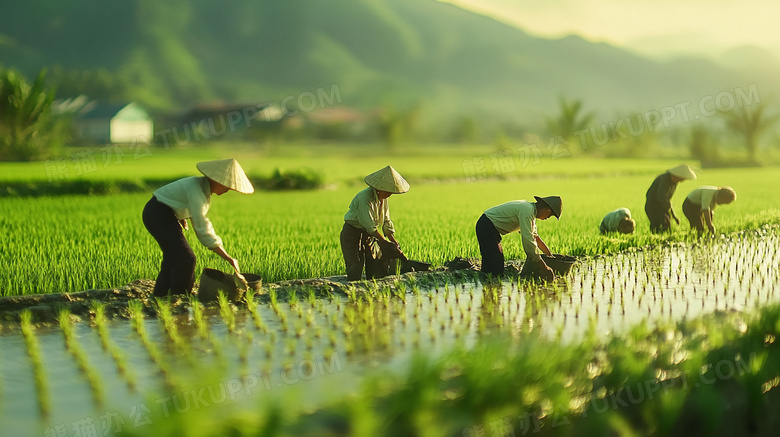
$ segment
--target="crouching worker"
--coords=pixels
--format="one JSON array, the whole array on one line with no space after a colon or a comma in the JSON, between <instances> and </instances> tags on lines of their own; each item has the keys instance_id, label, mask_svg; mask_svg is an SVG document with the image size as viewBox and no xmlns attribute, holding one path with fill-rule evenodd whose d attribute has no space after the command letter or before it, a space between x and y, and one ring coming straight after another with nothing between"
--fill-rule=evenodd
<instances>
[{"instance_id":1,"label":"crouching worker","mask_svg":"<svg viewBox=\"0 0 780 437\"><path fill-rule=\"evenodd\" d=\"M169 294L189 294L194 286L195 256L183 232L188 229L186 218L190 220L200 243L230 263L235 272L240 274L238 262L226 252L207 215L210 205L211 194L221 195L230 190L246 194L252 193L254 189L238 162L234 158L197 163L197 168L205 177L189 177L178 180L162 187L155 191L143 210L143 223L162 249L163 255L160 271L153 290L154 297L163 297Z\"/></svg>"},{"instance_id":2,"label":"crouching worker","mask_svg":"<svg viewBox=\"0 0 780 437\"><path fill-rule=\"evenodd\" d=\"M526 260L520 275L521 277L551 280L555 278L554 272L548 267L537 252L537 248L547 255L552 255L545 243L537 234L536 219L545 220L553 215L559 219L562 211L562 202L559 196L551 196L542 198L535 196L536 202L530 202L523 200L510 201L493 207L485 211L476 224L476 233L482 258L482 272L496 276L503 274L504 268L504 256L501 244L502 236L509 233L517 232L521 234L523 248L526 254Z\"/></svg>"},{"instance_id":3,"label":"crouching worker","mask_svg":"<svg viewBox=\"0 0 780 437\"><path fill-rule=\"evenodd\" d=\"M720 204L728 204L732 202L736 199L736 192L730 187L701 186L690 193L685 200L683 204L683 211L690 224L691 228L697 230L699 238L704 233L704 223L714 237L715 229L712 223L712 217L716 206Z\"/></svg>"},{"instance_id":4,"label":"crouching worker","mask_svg":"<svg viewBox=\"0 0 780 437\"><path fill-rule=\"evenodd\" d=\"M600 230L601 234L605 234L613 232L619 232L625 234L630 234L634 232L635 228L635 221L632 219L630 210L626 208L618 208L605 216L600 225Z\"/></svg>"},{"instance_id":5,"label":"crouching worker","mask_svg":"<svg viewBox=\"0 0 780 437\"><path fill-rule=\"evenodd\" d=\"M390 259L403 257L399 244L394 237L395 229L390 217L388 198L393 194L406 193L410 187L407 181L390 165L365 177L365 181L369 186L357 194L350 203L348 212L344 216L344 223L340 236L340 242L348 280L351 281L360 280L365 266L366 280L387 276Z\"/></svg>"}]
</instances>

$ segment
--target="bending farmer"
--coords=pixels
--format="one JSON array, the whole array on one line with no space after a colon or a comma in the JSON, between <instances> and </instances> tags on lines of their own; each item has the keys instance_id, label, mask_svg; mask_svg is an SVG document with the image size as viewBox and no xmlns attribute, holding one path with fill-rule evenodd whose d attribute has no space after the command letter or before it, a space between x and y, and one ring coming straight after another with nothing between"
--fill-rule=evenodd
<instances>
[{"instance_id":1,"label":"bending farmer","mask_svg":"<svg viewBox=\"0 0 780 437\"><path fill-rule=\"evenodd\" d=\"M501 244L502 236L509 233L517 232L521 234L523 248L526 254L526 260L520 274L524 277L536 277L551 281L555 276L553 272L545 263L537 252L537 248L547 255L552 255L549 249L537 233L536 219L546 220L552 215L559 219L562 211L562 202L559 196L551 196L542 198L535 196L536 202L530 202L523 200L510 201L486 210L476 223L476 232L482 258L482 266L481 271L486 274L501 275L504 270L504 256Z\"/></svg>"},{"instance_id":2,"label":"bending farmer","mask_svg":"<svg viewBox=\"0 0 780 437\"><path fill-rule=\"evenodd\" d=\"M600 225L600 230L601 234L604 234L612 232L619 232L625 234L633 233L635 229L635 221L632 219L630 210L626 208L619 208L607 214L603 219Z\"/></svg>"},{"instance_id":3,"label":"bending farmer","mask_svg":"<svg viewBox=\"0 0 780 437\"><path fill-rule=\"evenodd\" d=\"M155 191L143 210L143 223L162 249L163 255L160 271L154 287L154 296L163 297L169 294L189 294L194 284L194 275L196 258L183 233L188 227L185 219L189 218L200 242L230 263L236 273L240 273L238 262L224 250L221 239L217 236L207 215L210 205L211 194L221 195L232 189L241 193L250 194L255 190L235 158L197 163L197 167L205 177L189 177L178 180L162 187Z\"/></svg>"},{"instance_id":4,"label":"bending farmer","mask_svg":"<svg viewBox=\"0 0 780 437\"><path fill-rule=\"evenodd\" d=\"M390 259L403 257L399 244L394 238L395 229L390 217L388 199L392 194L401 194L407 192L410 188L408 183L392 166L388 166L365 177L365 181L369 186L357 194L350 203L348 212L344 216L344 223L340 236L340 243L349 281L360 280L365 265L366 280L387 276Z\"/></svg>"},{"instance_id":5,"label":"bending farmer","mask_svg":"<svg viewBox=\"0 0 780 437\"><path fill-rule=\"evenodd\" d=\"M691 228L698 230L698 235L700 238L704 231L704 222L712 235L715 235L715 229L712 223L712 217L716 206L720 204L728 204L732 202L736 199L736 194L733 188L726 186L722 187L708 186L701 186L690 193L685 200L683 204L683 211L690 224Z\"/></svg>"},{"instance_id":6,"label":"bending farmer","mask_svg":"<svg viewBox=\"0 0 780 437\"><path fill-rule=\"evenodd\" d=\"M656 178L646 193L646 200L645 211L649 219L651 232L655 233L668 232L671 228L671 221L672 217L679 225L679 220L674 213L671 203L671 199L675 192L679 182L688 179L695 180L696 176L692 169L684 164L668 170Z\"/></svg>"}]
</instances>

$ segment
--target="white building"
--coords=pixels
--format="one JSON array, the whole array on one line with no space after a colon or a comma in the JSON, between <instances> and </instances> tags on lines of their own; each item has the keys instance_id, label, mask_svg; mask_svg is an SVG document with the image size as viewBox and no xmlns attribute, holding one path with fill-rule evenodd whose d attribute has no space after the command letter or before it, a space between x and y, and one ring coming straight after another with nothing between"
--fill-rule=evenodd
<instances>
[{"instance_id":1,"label":"white building","mask_svg":"<svg viewBox=\"0 0 780 437\"><path fill-rule=\"evenodd\" d=\"M74 131L77 138L87 142L100 144L119 143L150 143L154 135L154 126L151 117L142 109L134 103L110 104L99 104L95 102L91 102L78 112L73 122Z\"/></svg>"}]
</instances>

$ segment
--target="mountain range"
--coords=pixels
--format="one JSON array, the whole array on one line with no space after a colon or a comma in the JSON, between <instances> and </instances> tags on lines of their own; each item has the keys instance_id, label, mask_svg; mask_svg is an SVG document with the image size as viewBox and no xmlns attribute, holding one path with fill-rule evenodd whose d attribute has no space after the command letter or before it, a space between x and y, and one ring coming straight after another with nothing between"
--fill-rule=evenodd
<instances>
[{"instance_id":1,"label":"mountain range","mask_svg":"<svg viewBox=\"0 0 780 437\"><path fill-rule=\"evenodd\" d=\"M603 117L652 110L757 83L762 97L778 86L777 60L740 52L732 64L690 57L667 60L652 59L628 50L571 36L553 40L530 36L521 30L452 5L430 0L233 0L224 3L207 0L125 0L116 3L97 0L27 0L23 2L3 1L0 19L0 66L17 68L31 77L41 68L57 66L66 71L104 70L127 84L127 96L155 111L171 111L199 103L220 101L231 102L280 101L286 97L338 86L341 104L360 109L421 107L441 117L466 116L481 119L534 121L557 111L559 97L582 101L585 109L598 111Z\"/></svg>"}]
</instances>

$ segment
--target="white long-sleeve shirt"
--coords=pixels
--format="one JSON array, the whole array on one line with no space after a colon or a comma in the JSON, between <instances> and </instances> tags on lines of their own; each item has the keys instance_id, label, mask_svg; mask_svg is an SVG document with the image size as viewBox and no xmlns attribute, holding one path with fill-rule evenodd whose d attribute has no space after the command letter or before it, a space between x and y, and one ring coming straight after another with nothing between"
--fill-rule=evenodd
<instances>
[{"instance_id":1,"label":"white long-sleeve shirt","mask_svg":"<svg viewBox=\"0 0 780 437\"><path fill-rule=\"evenodd\" d=\"M714 210L717 205L717 196L719 191L719 187L708 185L701 186L693 190L686 198L695 204L700 206L702 211L707 210Z\"/></svg>"},{"instance_id":2,"label":"white long-sleeve shirt","mask_svg":"<svg viewBox=\"0 0 780 437\"><path fill-rule=\"evenodd\" d=\"M154 192L155 198L160 202L172 208L178 220L190 218L195 232L201 244L210 249L215 249L222 246L222 240L216 234L212 224L207 215L210 205L210 198L211 194L209 180L205 177L187 177L165 185Z\"/></svg>"},{"instance_id":3,"label":"white long-sleeve shirt","mask_svg":"<svg viewBox=\"0 0 780 437\"><path fill-rule=\"evenodd\" d=\"M516 200L497 205L483 212L488 217L499 232L502 235L519 231L521 235L523 248L526 254L527 259L538 262L541 258L537 251L538 248L535 237L537 236L536 219L536 207L535 203L522 200Z\"/></svg>"},{"instance_id":4,"label":"white long-sleeve shirt","mask_svg":"<svg viewBox=\"0 0 780 437\"><path fill-rule=\"evenodd\" d=\"M345 222L359 229L363 229L371 235L381 227L383 235L388 238L395 233L394 225L390 218L388 199L379 200L375 189L371 187L367 187L356 195L350 203L348 212L344 216Z\"/></svg>"}]
</instances>

